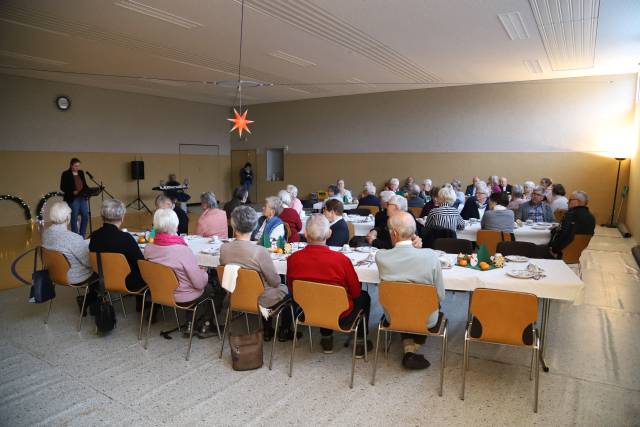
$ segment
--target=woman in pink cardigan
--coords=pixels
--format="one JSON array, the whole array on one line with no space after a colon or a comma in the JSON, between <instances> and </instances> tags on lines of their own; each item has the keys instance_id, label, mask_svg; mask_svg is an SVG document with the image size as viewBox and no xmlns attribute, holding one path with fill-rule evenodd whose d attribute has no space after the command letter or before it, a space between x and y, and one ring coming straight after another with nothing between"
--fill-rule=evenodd
<instances>
[{"instance_id":1,"label":"woman in pink cardigan","mask_svg":"<svg viewBox=\"0 0 640 427\"><path fill-rule=\"evenodd\" d=\"M228 238L227 217L225 211L218 209L218 204L214 192L206 192L201 195L201 206L203 211L197 222L197 230L196 234L206 237L218 236L219 238L224 239Z\"/></svg>"},{"instance_id":2,"label":"woman in pink cardigan","mask_svg":"<svg viewBox=\"0 0 640 427\"><path fill-rule=\"evenodd\" d=\"M178 281L178 287L174 293L175 301L180 305L188 306L200 302L213 296L213 289L208 283L208 275L206 269L198 266L196 257L183 239L177 233L179 221L175 212L171 209L162 208L155 211L153 223L157 233L154 242L147 245L144 251L144 255L147 260L170 267L174 271ZM212 336L214 328L212 307L210 303L203 303L198 310L195 332L202 338Z\"/></svg>"}]
</instances>

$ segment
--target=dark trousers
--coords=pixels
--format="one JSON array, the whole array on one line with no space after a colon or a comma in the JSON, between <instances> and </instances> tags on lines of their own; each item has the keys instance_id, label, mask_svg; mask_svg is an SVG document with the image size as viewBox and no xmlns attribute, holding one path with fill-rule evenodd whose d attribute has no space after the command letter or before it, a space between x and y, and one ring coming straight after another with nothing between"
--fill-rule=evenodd
<instances>
[{"instance_id":1,"label":"dark trousers","mask_svg":"<svg viewBox=\"0 0 640 427\"><path fill-rule=\"evenodd\" d=\"M364 328L367 328L368 333L368 322L371 300L369 295L366 291L362 290L360 296L353 300L353 310L347 315L339 320L340 328L347 329L351 327L357 315L362 309L364 317L361 321L361 324L359 330L359 337L364 338ZM320 328L320 332L323 337L332 335L333 331L329 329Z\"/></svg>"},{"instance_id":2,"label":"dark trousers","mask_svg":"<svg viewBox=\"0 0 640 427\"><path fill-rule=\"evenodd\" d=\"M208 320L212 326L214 322L213 310L210 302L205 302L199 305L196 315L196 319L195 324L198 330ZM189 302L184 302L178 303L177 302L178 306L187 307L192 305L197 304L207 299L212 298L214 294L214 289L209 282L205 287L202 294L197 298ZM186 319L190 321L190 318Z\"/></svg>"}]
</instances>

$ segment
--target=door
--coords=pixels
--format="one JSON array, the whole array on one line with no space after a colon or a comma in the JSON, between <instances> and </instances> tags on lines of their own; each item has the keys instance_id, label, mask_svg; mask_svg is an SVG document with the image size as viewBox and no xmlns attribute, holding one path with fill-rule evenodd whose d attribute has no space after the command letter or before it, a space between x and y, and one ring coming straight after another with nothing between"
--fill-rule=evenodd
<instances>
[{"instance_id":1,"label":"door","mask_svg":"<svg viewBox=\"0 0 640 427\"><path fill-rule=\"evenodd\" d=\"M250 189L249 194L249 199L254 203L257 201L257 195L258 171L256 150L231 150L231 191L240 185L240 172L244 165L248 162L252 164L253 174L254 175L253 184Z\"/></svg>"}]
</instances>

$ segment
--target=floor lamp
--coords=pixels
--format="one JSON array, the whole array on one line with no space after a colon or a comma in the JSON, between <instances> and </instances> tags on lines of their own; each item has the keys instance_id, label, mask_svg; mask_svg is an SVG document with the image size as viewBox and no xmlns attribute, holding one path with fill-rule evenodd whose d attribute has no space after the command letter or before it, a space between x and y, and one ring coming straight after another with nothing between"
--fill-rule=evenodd
<instances>
[{"instance_id":1,"label":"floor lamp","mask_svg":"<svg viewBox=\"0 0 640 427\"><path fill-rule=\"evenodd\" d=\"M610 223L606 224L602 225L609 228L616 228L617 224L614 223L614 219L615 207L618 189L621 165L622 160L623 161L627 159L623 157L617 157L614 159L618 161L618 165L616 181L613 201L611 215Z\"/></svg>"}]
</instances>

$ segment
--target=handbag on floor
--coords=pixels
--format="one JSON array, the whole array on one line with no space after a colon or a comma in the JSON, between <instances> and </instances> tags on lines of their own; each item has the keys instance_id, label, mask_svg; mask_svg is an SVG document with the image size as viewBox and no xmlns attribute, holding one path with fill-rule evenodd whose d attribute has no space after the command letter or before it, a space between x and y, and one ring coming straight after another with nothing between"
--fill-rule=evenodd
<instances>
[{"instance_id":1,"label":"handbag on floor","mask_svg":"<svg viewBox=\"0 0 640 427\"><path fill-rule=\"evenodd\" d=\"M239 371L251 370L260 368L263 364L263 332L261 328L256 331L246 334L230 334L229 338L233 369Z\"/></svg>"},{"instance_id":2,"label":"handbag on floor","mask_svg":"<svg viewBox=\"0 0 640 427\"><path fill-rule=\"evenodd\" d=\"M116 318L114 309L107 295L104 285L104 277L102 269L101 254L97 252L98 276L99 274L98 287L98 296L95 305L95 322L99 333L105 333L114 329L116 325Z\"/></svg>"},{"instance_id":3,"label":"handbag on floor","mask_svg":"<svg viewBox=\"0 0 640 427\"><path fill-rule=\"evenodd\" d=\"M33 303L43 303L55 298L55 287L44 264L41 247L38 246L25 252L13 261L11 268L12 275L21 282L27 285L30 285L30 294L28 302ZM17 263L31 251L34 251L34 263L31 282L27 281L18 274L17 269ZM39 271L37 267L38 262L38 258L40 258L42 267Z\"/></svg>"}]
</instances>

